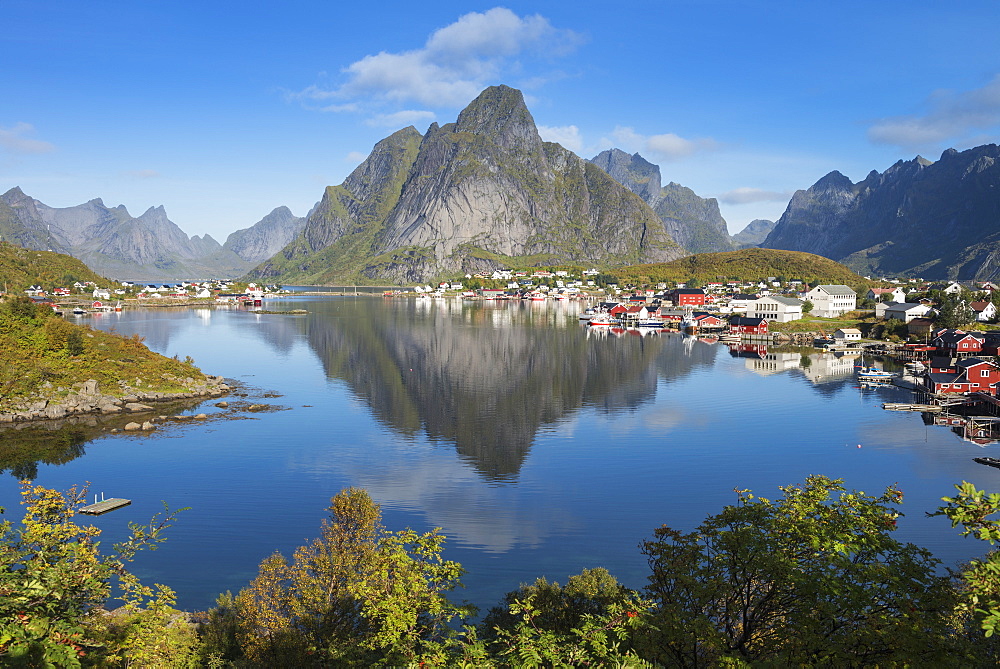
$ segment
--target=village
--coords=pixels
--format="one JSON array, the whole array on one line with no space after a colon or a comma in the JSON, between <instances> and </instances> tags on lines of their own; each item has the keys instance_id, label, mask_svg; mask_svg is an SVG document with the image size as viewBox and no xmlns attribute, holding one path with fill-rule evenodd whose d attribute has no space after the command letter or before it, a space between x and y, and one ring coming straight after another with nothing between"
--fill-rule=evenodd
<instances>
[{"instance_id":1,"label":"village","mask_svg":"<svg viewBox=\"0 0 1000 669\"><path fill-rule=\"evenodd\" d=\"M777 369L775 345L792 344L840 354L863 383L893 382L925 395L919 406L961 406L980 415L998 416L1000 407L1000 331L988 328L997 321L1000 289L991 282L930 284L916 280L883 280L862 295L842 284L808 284L801 280L768 276L755 281L708 282L698 287L693 282L647 286L618 285L612 277L592 268L576 275L569 270L497 271L487 274L467 274L462 280L383 291L383 296L477 300L584 301L579 318L588 330L614 336L684 330L706 341L726 343L734 356L743 357L766 374ZM37 284L24 291L34 302L76 315L121 309L123 300L131 306L214 304L261 308L263 299L290 292L279 287L214 280L161 285L126 282L107 288L88 281L47 289ZM883 369L856 364L858 357L883 360ZM902 374L887 370L885 363L906 366Z\"/></svg>"}]
</instances>

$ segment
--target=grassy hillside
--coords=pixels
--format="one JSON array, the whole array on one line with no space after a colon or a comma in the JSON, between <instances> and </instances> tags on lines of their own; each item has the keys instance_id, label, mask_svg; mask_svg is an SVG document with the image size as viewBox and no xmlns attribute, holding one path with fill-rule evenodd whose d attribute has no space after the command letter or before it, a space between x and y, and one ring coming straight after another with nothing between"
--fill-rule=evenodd
<instances>
[{"instance_id":1,"label":"grassy hillside","mask_svg":"<svg viewBox=\"0 0 1000 669\"><path fill-rule=\"evenodd\" d=\"M5 411L29 396L55 400L67 394L73 384L92 379L97 380L102 394L120 395L131 389L149 392L179 392L185 390L186 380L204 381L205 375L189 361L181 361L165 357L149 350L139 337L128 338L71 323L56 315L48 307L38 307L21 295L0 302L0 411Z\"/></svg>"},{"instance_id":2,"label":"grassy hillside","mask_svg":"<svg viewBox=\"0 0 1000 669\"><path fill-rule=\"evenodd\" d=\"M856 288L867 289L869 282L846 267L827 258L807 253L756 248L735 251L698 254L667 263L633 265L608 271L623 282L655 283L660 282L686 282L693 279L701 284L713 281L754 281L769 277L782 277L789 280L799 279L808 283L843 284Z\"/></svg>"},{"instance_id":3,"label":"grassy hillside","mask_svg":"<svg viewBox=\"0 0 1000 669\"><path fill-rule=\"evenodd\" d=\"M30 286L38 284L47 289L63 286L68 287L77 281L93 281L104 287L109 286L109 280L98 275L78 259L67 255L45 251L37 251L24 248L5 242L0 242L0 292L5 290L13 294L19 293Z\"/></svg>"}]
</instances>

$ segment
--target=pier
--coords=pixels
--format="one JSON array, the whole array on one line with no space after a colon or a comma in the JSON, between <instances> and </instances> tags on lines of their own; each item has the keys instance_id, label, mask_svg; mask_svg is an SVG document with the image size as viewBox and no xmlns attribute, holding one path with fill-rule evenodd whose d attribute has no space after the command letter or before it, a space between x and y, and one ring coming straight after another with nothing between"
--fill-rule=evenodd
<instances>
[{"instance_id":1,"label":"pier","mask_svg":"<svg viewBox=\"0 0 1000 669\"><path fill-rule=\"evenodd\" d=\"M93 515L100 515L131 504L131 500L120 498L109 498L81 508L78 513Z\"/></svg>"},{"instance_id":2,"label":"pier","mask_svg":"<svg viewBox=\"0 0 1000 669\"><path fill-rule=\"evenodd\" d=\"M884 410L897 411L903 411L922 412L935 413L943 411L944 407L940 405L922 404L892 403L883 403L882 407Z\"/></svg>"}]
</instances>

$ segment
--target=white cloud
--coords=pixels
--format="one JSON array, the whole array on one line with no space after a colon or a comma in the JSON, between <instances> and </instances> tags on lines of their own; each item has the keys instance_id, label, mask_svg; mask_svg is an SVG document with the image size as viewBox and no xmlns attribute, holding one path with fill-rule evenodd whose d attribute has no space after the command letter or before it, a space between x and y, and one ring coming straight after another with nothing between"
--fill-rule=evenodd
<instances>
[{"instance_id":1,"label":"white cloud","mask_svg":"<svg viewBox=\"0 0 1000 669\"><path fill-rule=\"evenodd\" d=\"M689 140L672 133L653 135L646 139L646 148L649 152L666 160L674 160L692 155L698 152L716 148L716 141L705 138Z\"/></svg>"},{"instance_id":2,"label":"white cloud","mask_svg":"<svg viewBox=\"0 0 1000 669\"><path fill-rule=\"evenodd\" d=\"M934 92L927 101L928 112L922 115L907 115L884 118L873 124L868 130L868 138L875 143L895 145L907 149L920 149L943 143L964 143L983 140L982 131L1000 132L1000 73L983 87L969 91L959 92L944 90Z\"/></svg>"},{"instance_id":3,"label":"white cloud","mask_svg":"<svg viewBox=\"0 0 1000 669\"><path fill-rule=\"evenodd\" d=\"M20 154L34 154L52 152L55 147L51 143L39 140L31 139L24 136L34 132L34 126L21 122L10 128L0 128L0 146L10 152Z\"/></svg>"},{"instance_id":4,"label":"white cloud","mask_svg":"<svg viewBox=\"0 0 1000 669\"><path fill-rule=\"evenodd\" d=\"M540 136L544 141L553 142L557 143L570 150L578 154L583 150L583 141L578 127L574 125L553 127L538 125L537 129Z\"/></svg>"},{"instance_id":5,"label":"white cloud","mask_svg":"<svg viewBox=\"0 0 1000 669\"><path fill-rule=\"evenodd\" d=\"M383 52L366 56L343 69L348 81L338 88L326 89L313 85L298 93L290 94L291 98L315 101L335 99L401 103L414 102L434 108L461 106L473 99L483 88L513 74L522 72L527 59L566 55L580 43L580 36L569 30L554 28L547 19L537 14L522 17L505 8L497 7L483 12L471 12L460 17L457 21L434 32L422 48L398 53Z\"/></svg>"},{"instance_id":6,"label":"white cloud","mask_svg":"<svg viewBox=\"0 0 1000 669\"><path fill-rule=\"evenodd\" d=\"M609 147L616 147L631 153L639 152L647 158L653 158L669 162L690 156L700 152L714 150L719 146L715 140L707 138L686 139L672 133L668 133L648 136L640 134L630 127L616 126L611 133L611 139L603 138L599 145Z\"/></svg>"},{"instance_id":7,"label":"white cloud","mask_svg":"<svg viewBox=\"0 0 1000 669\"><path fill-rule=\"evenodd\" d=\"M404 110L393 113L387 114L379 114L367 120L366 124L372 126L399 128L420 123L427 123L431 121L435 118L435 114L430 111L416 110Z\"/></svg>"},{"instance_id":8,"label":"white cloud","mask_svg":"<svg viewBox=\"0 0 1000 669\"><path fill-rule=\"evenodd\" d=\"M721 202L734 205L761 202L786 202L790 199L792 194L788 192L767 191L762 189L745 187L741 187L718 195L717 199Z\"/></svg>"},{"instance_id":9,"label":"white cloud","mask_svg":"<svg viewBox=\"0 0 1000 669\"><path fill-rule=\"evenodd\" d=\"M362 152L352 151L347 154L344 159L348 162L357 164L365 160L368 156Z\"/></svg>"}]
</instances>

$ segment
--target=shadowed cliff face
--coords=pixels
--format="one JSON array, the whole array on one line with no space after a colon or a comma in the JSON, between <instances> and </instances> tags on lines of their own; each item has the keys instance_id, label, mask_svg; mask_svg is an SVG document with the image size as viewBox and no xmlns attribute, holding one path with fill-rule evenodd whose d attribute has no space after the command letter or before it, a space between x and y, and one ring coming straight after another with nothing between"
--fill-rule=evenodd
<instances>
[{"instance_id":1,"label":"shadowed cliff face","mask_svg":"<svg viewBox=\"0 0 1000 669\"><path fill-rule=\"evenodd\" d=\"M634 409L654 397L659 376L676 377L699 365L711 365L715 352L711 346L686 344L680 336L593 337L577 324L574 313L561 309L534 308L529 304L503 304L495 308L459 302L419 302L400 299L391 305L361 301L332 301L309 316L306 337L330 376L344 380L370 407L376 417L406 437L425 432L431 439L450 443L485 477L497 480L515 479L540 428L557 424L582 406L610 412Z\"/></svg>"},{"instance_id":2,"label":"shadowed cliff face","mask_svg":"<svg viewBox=\"0 0 1000 669\"><path fill-rule=\"evenodd\" d=\"M602 169L645 201L661 219L667 233L679 244L692 254L734 250L735 246L729 235L726 223L714 198L701 198L690 189L673 182L661 187L660 167L647 161L638 154L630 155L619 149L610 149L602 152L589 161Z\"/></svg>"},{"instance_id":3,"label":"shadowed cliff face","mask_svg":"<svg viewBox=\"0 0 1000 669\"><path fill-rule=\"evenodd\" d=\"M909 161L900 161L881 174L874 171L857 184L838 172L831 172L807 190L797 192L761 247L812 252L838 261L862 274L899 274L924 277L928 279L995 280L1000 274L995 251L1000 231L1000 147L990 144L959 152L949 148L936 163L918 157Z\"/></svg>"}]
</instances>

